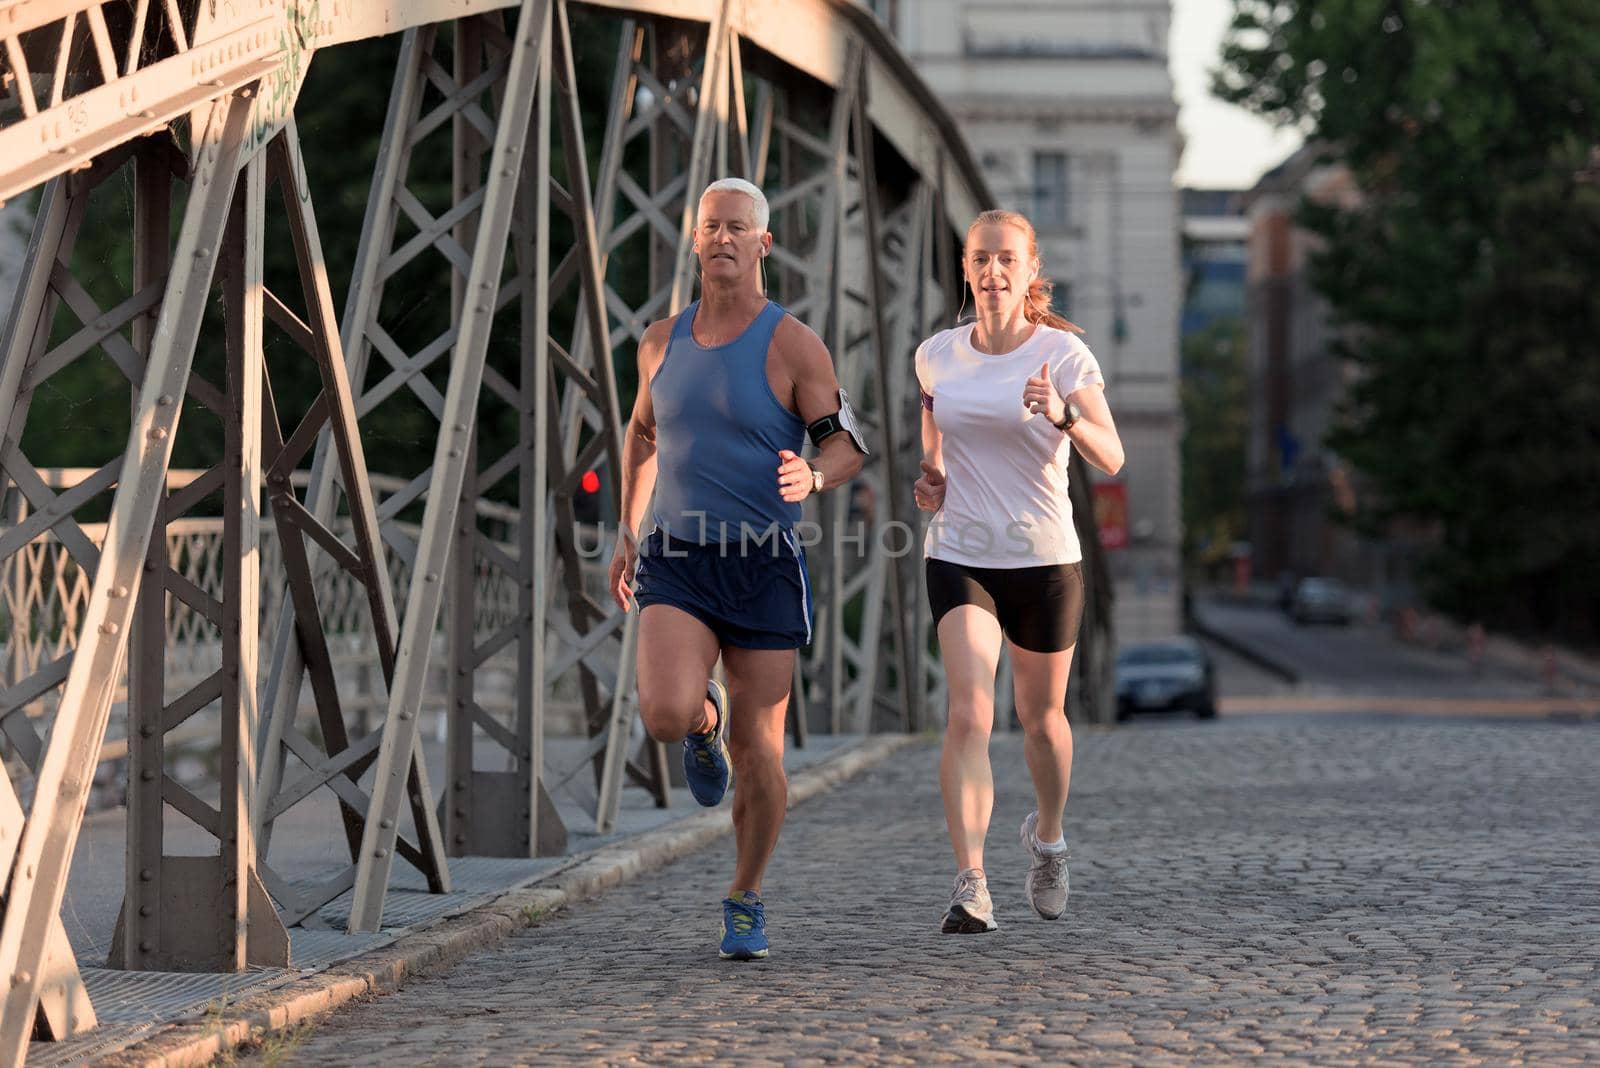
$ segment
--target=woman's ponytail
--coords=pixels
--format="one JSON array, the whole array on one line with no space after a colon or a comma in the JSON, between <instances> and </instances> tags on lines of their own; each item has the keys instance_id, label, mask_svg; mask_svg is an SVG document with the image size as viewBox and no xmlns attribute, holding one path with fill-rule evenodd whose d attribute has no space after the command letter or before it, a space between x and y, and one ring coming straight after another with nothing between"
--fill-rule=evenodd
<instances>
[{"instance_id":1,"label":"woman's ponytail","mask_svg":"<svg viewBox=\"0 0 1600 1068\"><path fill-rule=\"evenodd\" d=\"M1051 298L1054 286L1054 282L1037 274L1029 284L1025 300L1024 316L1029 322L1072 333L1082 333L1082 329L1053 310Z\"/></svg>"}]
</instances>

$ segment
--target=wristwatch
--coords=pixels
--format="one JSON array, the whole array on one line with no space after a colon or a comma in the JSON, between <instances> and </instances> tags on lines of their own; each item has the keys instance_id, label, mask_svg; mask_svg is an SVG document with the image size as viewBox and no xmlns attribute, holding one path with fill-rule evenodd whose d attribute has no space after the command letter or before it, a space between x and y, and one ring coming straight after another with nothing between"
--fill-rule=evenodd
<instances>
[{"instance_id":1,"label":"wristwatch","mask_svg":"<svg viewBox=\"0 0 1600 1068\"><path fill-rule=\"evenodd\" d=\"M1069 400L1066 404L1066 414L1063 421L1054 424L1059 430L1066 432L1070 430L1082 416L1081 409L1074 403Z\"/></svg>"},{"instance_id":2,"label":"wristwatch","mask_svg":"<svg viewBox=\"0 0 1600 1068\"><path fill-rule=\"evenodd\" d=\"M824 474L820 469L813 465L808 465L812 473L812 493L818 493L822 492L824 483Z\"/></svg>"}]
</instances>

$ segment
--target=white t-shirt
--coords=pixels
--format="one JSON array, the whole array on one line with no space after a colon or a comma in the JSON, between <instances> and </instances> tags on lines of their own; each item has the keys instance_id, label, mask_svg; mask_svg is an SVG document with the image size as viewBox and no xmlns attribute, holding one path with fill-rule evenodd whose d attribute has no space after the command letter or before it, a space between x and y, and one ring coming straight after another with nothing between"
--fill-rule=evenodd
<instances>
[{"instance_id":1,"label":"white t-shirt","mask_svg":"<svg viewBox=\"0 0 1600 1068\"><path fill-rule=\"evenodd\" d=\"M971 342L975 324L965 324L929 337L917 350L914 364L924 399L942 436L942 454L947 482L943 507L932 519L923 548L928 557L976 567L1014 568L1071 563L1083 558L1068 494L1070 439L1043 414L1031 414L1022 402L1026 381L1047 364L1052 382L1063 399L1084 386L1105 383L1097 360L1078 335L1038 324L1030 338L1010 353L996 356L979 351Z\"/></svg>"}]
</instances>

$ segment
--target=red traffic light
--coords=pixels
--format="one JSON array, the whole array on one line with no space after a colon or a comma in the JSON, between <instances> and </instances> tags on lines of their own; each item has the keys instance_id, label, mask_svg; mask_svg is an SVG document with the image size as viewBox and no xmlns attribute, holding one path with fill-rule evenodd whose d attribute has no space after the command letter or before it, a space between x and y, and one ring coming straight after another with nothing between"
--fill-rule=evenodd
<instances>
[{"instance_id":1,"label":"red traffic light","mask_svg":"<svg viewBox=\"0 0 1600 1068\"><path fill-rule=\"evenodd\" d=\"M582 491L587 494L597 493L600 487L600 480L598 474L591 469L582 476L580 484Z\"/></svg>"}]
</instances>

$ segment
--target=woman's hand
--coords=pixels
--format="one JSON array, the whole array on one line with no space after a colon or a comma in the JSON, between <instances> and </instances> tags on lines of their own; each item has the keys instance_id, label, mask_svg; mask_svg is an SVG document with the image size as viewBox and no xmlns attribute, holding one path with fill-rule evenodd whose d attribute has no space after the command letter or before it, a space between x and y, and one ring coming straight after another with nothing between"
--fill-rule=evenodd
<instances>
[{"instance_id":1,"label":"woman's hand","mask_svg":"<svg viewBox=\"0 0 1600 1068\"><path fill-rule=\"evenodd\" d=\"M1023 402L1029 413L1042 414L1053 424L1059 424L1066 418L1066 407L1064 399L1059 395L1050 379L1048 364L1043 364L1037 376L1028 378L1023 393Z\"/></svg>"},{"instance_id":2,"label":"woman's hand","mask_svg":"<svg viewBox=\"0 0 1600 1068\"><path fill-rule=\"evenodd\" d=\"M624 528L620 531L615 551L609 567L608 587L615 602L624 612L629 611L633 593L632 582L637 569L638 555L637 544L631 532Z\"/></svg>"},{"instance_id":3,"label":"woman's hand","mask_svg":"<svg viewBox=\"0 0 1600 1068\"><path fill-rule=\"evenodd\" d=\"M914 486L915 501L919 509L931 512L937 512L943 505L946 491L946 481L944 473L925 460L920 463L924 475L917 480Z\"/></svg>"}]
</instances>

